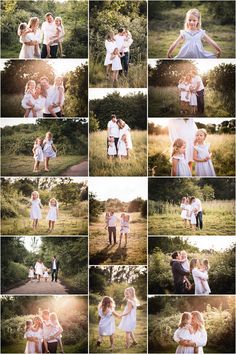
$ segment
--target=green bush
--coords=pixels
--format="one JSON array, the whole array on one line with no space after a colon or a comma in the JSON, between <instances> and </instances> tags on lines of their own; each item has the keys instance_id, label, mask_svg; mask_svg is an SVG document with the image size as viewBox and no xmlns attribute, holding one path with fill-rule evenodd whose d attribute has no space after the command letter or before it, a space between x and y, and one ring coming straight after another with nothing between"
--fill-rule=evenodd
<instances>
[{"instance_id":1,"label":"green bush","mask_svg":"<svg viewBox=\"0 0 236 354\"><path fill-rule=\"evenodd\" d=\"M17 283L21 283L22 280L27 280L28 273L28 269L25 265L11 261L8 265L7 267L2 267L2 270L1 270L4 275L3 277L2 275L2 284L1 282L2 289L3 291L13 285L15 286Z\"/></svg>"}]
</instances>

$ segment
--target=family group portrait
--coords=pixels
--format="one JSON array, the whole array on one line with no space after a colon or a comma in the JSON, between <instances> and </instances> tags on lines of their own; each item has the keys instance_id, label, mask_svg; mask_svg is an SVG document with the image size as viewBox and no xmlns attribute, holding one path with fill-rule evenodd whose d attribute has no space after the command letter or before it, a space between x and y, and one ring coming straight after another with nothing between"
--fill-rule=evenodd
<instances>
[{"instance_id":1,"label":"family group portrait","mask_svg":"<svg viewBox=\"0 0 236 354\"><path fill-rule=\"evenodd\" d=\"M148 281L149 285L149 294L163 294L168 295L175 294L184 295L188 294L201 295L230 294L235 294L235 237L225 236L222 242L222 236L206 237L205 236L177 237L149 237L149 277Z\"/></svg>"},{"instance_id":2,"label":"family group portrait","mask_svg":"<svg viewBox=\"0 0 236 354\"><path fill-rule=\"evenodd\" d=\"M235 59L211 59L203 60L199 59L166 60L156 60L152 59L148 61L149 67L148 73L149 81L149 117L235 117L235 102L234 98L235 92Z\"/></svg>"},{"instance_id":3,"label":"family group portrait","mask_svg":"<svg viewBox=\"0 0 236 354\"><path fill-rule=\"evenodd\" d=\"M118 90L108 89L90 89L90 115L89 119L90 141L90 161L89 168L91 176L146 176L147 172L147 163L146 159L147 147L146 126L147 92L143 89L122 89Z\"/></svg>"},{"instance_id":4,"label":"family group portrait","mask_svg":"<svg viewBox=\"0 0 236 354\"><path fill-rule=\"evenodd\" d=\"M87 15L88 7L88 1L62 0L26 0L4 0L1 2L2 22L2 43L1 58L8 58L30 59L61 58L88 58L88 19Z\"/></svg>"},{"instance_id":5,"label":"family group portrait","mask_svg":"<svg viewBox=\"0 0 236 354\"><path fill-rule=\"evenodd\" d=\"M27 123L23 118L1 119L1 171L3 176L31 176L35 175L40 176L88 176L88 119L58 119L54 120L46 119L29 119Z\"/></svg>"},{"instance_id":6,"label":"family group portrait","mask_svg":"<svg viewBox=\"0 0 236 354\"><path fill-rule=\"evenodd\" d=\"M87 337L88 329L88 303L87 296L67 296L63 295L45 296L9 296L1 295L2 308L1 325L1 353L23 353L27 354L62 353L87 353L88 341Z\"/></svg>"},{"instance_id":7,"label":"family group portrait","mask_svg":"<svg viewBox=\"0 0 236 354\"><path fill-rule=\"evenodd\" d=\"M149 176L198 177L231 176L235 176L235 151L234 147L235 119L218 118L150 118L148 121L148 146Z\"/></svg>"},{"instance_id":8,"label":"family group portrait","mask_svg":"<svg viewBox=\"0 0 236 354\"><path fill-rule=\"evenodd\" d=\"M148 313L149 335L149 353L174 353L182 354L187 353L191 354L198 353L230 353L234 352L235 342L234 334L235 330L234 316L235 308L234 296L224 296L166 296L149 296L148 303L149 315Z\"/></svg>"},{"instance_id":9,"label":"family group portrait","mask_svg":"<svg viewBox=\"0 0 236 354\"><path fill-rule=\"evenodd\" d=\"M88 191L87 180L79 177L66 177L62 178L58 177L40 177L7 177L1 179L1 202L2 210L1 217L2 235L68 235L87 235L88 229Z\"/></svg>"},{"instance_id":10,"label":"family group portrait","mask_svg":"<svg viewBox=\"0 0 236 354\"><path fill-rule=\"evenodd\" d=\"M141 88L147 86L146 70L147 48L147 5L146 1L131 1L125 2L121 0L110 1L89 1L89 36L90 86L99 88L106 87Z\"/></svg>"},{"instance_id":11,"label":"family group portrait","mask_svg":"<svg viewBox=\"0 0 236 354\"><path fill-rule=\"evenodd\" d=\"M88 111L87 103L88 99L88 67L86 59L79 59L41 60L8 60L0 59L1 71L1 117L8 117L26 118L26 123L29 118L49 118L54 119L58 117L88 117Z\"/></svg>"},{"instance_id":12,"label":"family group portrait","mask_svg":"<svg viewBox=\"0 0 236 354\"><path fill-rule=\"evenodd\" d=\"M147 298L146 294L147 290L147 268L144 266L119 266L106 266L108 267L94 266L90 267L89 323L89 349L91 353L147 353Z\"/></svg>"},{"instance_id":13,"label":"family group portrait","mask_svg":"<svg viewBox=\"0 0 236 354\"><path fill-rule=\"evenodd\" d=\"M148 220L149 226L149 235L165 236L196 236L194 235L205 236L218 235L227 236L234 235L235 225L234 205L235 201L235 178L226 178L163 178L149 178L149 209L148 207L149 216Z\"/></svg>"},{"instance_id":14,"label":"family group portrait","mask_svg":"<svg viewBox=\"0 0 236 354\"><path fill-rule=\"evenodd\" d=\"M62 237L58 238L52 237L26 236L19 237L1 237L1 258L2 262L1 277L1 293L10 295L17 294L25 295L42 294L60 295L67 294L86 294L88 281L87 256L88 248L87 241L87 237Z\"/></svg>"},{"instance_id":15,"label":"family group portrait","mask_svg":"<svg viewBox=\"0 0 236 354\"><path fill-rule=\"evenodd\" d=\"M148 40L149 58L199 59L220 58L235 58L235 5L233 1L224 1L223 5L218 1L148 1L148 8L149 17L148 25L149 29L148 36Z\"/></svg>"},{"instance_id":16,"label":"family group portrait","mask_svg":"<svg viewBox=\"0 0 236 354\"><path fill-rule=\"evenodd\" d=\"M89 188L89 220L90 224L89 228L90 232L89 245L90 264L96 265L103 264L146 264L147 240L146 234L147 214L147 182L145 178L139 177L132 177L124 179L120 177L115 177L111 179L108 177L95 178L91 176Z\"/></svg>"}]
</instances>

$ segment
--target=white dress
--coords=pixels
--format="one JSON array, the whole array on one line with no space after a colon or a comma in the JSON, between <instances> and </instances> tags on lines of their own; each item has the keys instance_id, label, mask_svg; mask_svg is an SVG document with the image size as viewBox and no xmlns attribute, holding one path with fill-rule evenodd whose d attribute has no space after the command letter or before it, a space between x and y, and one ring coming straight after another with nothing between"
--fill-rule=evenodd
<instances>
[{"instance_id":1,"label":"white dress","mask_svg":"<svg viewBox=\"0 0 236 354\"><path fill-rule=\"evenodd\" d=\"M98 311L98 312L100 319L98 328L99 330L99 335L104 336L110 336L115 333L115 320L112 309L109 309L107 313L105 315L103 312L101 308Z\"/></svg>"},{"instance_id":2,"label":"white dress","mask_svg":"<svg viewBox=\"0 0 236 354\"><path fill-rule=\"evenodd\" d=\"M118 146L118 155L121 156L127 156L128 154L127 149L127 145L124 141L120 140L119 139Z\"/></svg>"},{"instance_id":3,"label":"white dress","mask_svg":"<svg viewBox=\"0 0 236 354\"><path fill-rule=\"evenodd\" d=\"M56 221L57 219L57 213L58 207L56 206L50 206L49 209L46 219L52 221Z\"/></svg>"},{"instance_id":4,"label":"white dress","mask_svg":"<svg viewBox=\"0 0 236 354\"><path fill-rule=\"evenodd\" d=\"M191 225L196 225L196 216L194 210L195 210L195 206L193 205L191 205L191 214L190 221Z\"/></svg>"},{"instance_id":5,"label":"white dress","mask_svg":"<svg viewBox=\"0 0 236 354\"><path fill-rule=\"evenodd\" d=\"M36 117L41 118L43 117L43 110L45 106L46 98L42 96L37 97L39 98L34 99L31 94L31 101L33 105L34 103L34 108L36 115ZM26 95L25 94L21 102L22 107L25 109L30 108L27 106L27 102L28 96ZM33 113L31 109L28 116L29 118L33 117Z\"/></svg>"},{"instance_id":6,"label":"white dress","mask_svg":"<svg viewBox=\"0 0 236 354\"><path fill-rule=\"evenodd\" d=\"M132 145L132 140L129 126L126 123L125 126L121 129L120 130L119 140L121 140L121 138L125 133L126 137L127 143L127 148L130 150L132 150L133 144Z\"/></svg>"},{"instance_id":7,"label":"white dress","mask_svg":"<svg viewBox=\"0 0 236 354\"><path fill-rule=\"evenodd\" d=\"M193 148L195 137L197 131L197 127L195 123L193 118L183 119L185 118L179 118L175 119L169 119L168 124L168 126L169 134L172 145L177 138L180 138L184 140L186 144L185 159L186 157L187 162L193 161Z\"/></svg>"},{"instance_id":8,"label":"white dress","mask_svg":"<svg viewBox=\"0 0 236 354\"><path fill-rule=\"evenodd\" d=\"M108 155L111 156L113 156L117 154L115 143L113 142L114 143L109 143L108 151Z\"/></svg>"},{"instance_id":9,"label":"white dress","mask_svg":"<svg viewBox=\"0 0 236 354\"><path fill-rule=\"evenodd\" d=\"M39 340L38 346L39 350L39 353L42 353L42 346L41 341L43 338L42 333L42 329L40 329L36 332L30 329L26 331L24 335L24 338L27 339L27 337L37 337ZM27 354L34 354L36 353L35 348L35 343L32 341L27 341L26 346L24 353Z\"/></svg>"},{"instance_id":10,"label":"white dress","mask_svg":"<svg viewBox=\"0 0 236 354\"><path fill-rule=\"evenodd\" d=\"M127 312L128 308L128 303L130 302L132 306L132 309L128 315L122 317L121 321L118 327L122 330L126 332L130 332L135 330L136 326L136 309L137 307L135 302L131 300L128 300L127 305L126 305L123 313Z\"/></svg>"},{"instance_id":11,"label":"white dress","mask_svg":"<svg viewBox=\"0 0 236 354\"><path fill-rule=\"evenodd\" d=\"M207 343L207 334L205 329L203 328L194 333L192 333L191 336L191 340L195 343L198 348L198 354L204 354L203 349L204 345L205 347ZM179 345L177 349L178 349L178 353L177 351L175 352L180 354L183 353L194 354L194 348L192 347L187 347L181 346ZM174 334L173 340L174 339L178 344L181 339L181 331L179 334L178 328ZM188 350L187 352L184 350Z\"/></svg>"},{"instance_id":12,"label":"white dress","mask_svg":"<svg viewBox=\"0 0 236 354\"><path fill-rule=\"evenodd\" d=\"M34 270L32 269L30 269L28 274L28 278L34 278Z\"/></svg>"},{"instance_id":13,"label":"white dress","mask_svg":"<svg viewBox=\"0 0 236 354\"><path fill-rule=\"evenodd\" d=\"M44 160L43 151L41 145L37 144L37 146L35 143L34 148L35 148L34 153L34 160L36 161L43 162Z\"/></svg>"},{"instance_id":14,"label":"white dress","mask_svg":"<svg viewBox=\"0 0 236 354\"><path fill-rule=\"evenodd\" d=\"M190 94L190 106L197 106L197 98L196 93L192 92Z\"/></svg>"},{"instance_id":15,"label":"white dress","mask_svg":"<svg viewBox=\"0 0 236 354\"><path fill-rule=\"evenodd\" d=\"M207 272L203 272L198 269L199 268L194 268L192 271L192 275L194 280L195 288L195 295L207 295L211 292L207 290L210 290L210 288L208 289L209 286L205 288L205 284L203 283L208 280L208 276Z\"/></svg>"},{"instance_id":16,"label":"white dress","mask_svg":"<svg viewBox=\"0 0 236 354\"><path fill-rule=\"evenodd\" d=\"M42 217L40 207L42 206L41 203L40 199L34 199L36 200L31 200L30 217L32 220L39 219L43 218Z\"/></svg>"},{"instance_id":17,"label":"white dress","mask_svg":"<svg viewBox=\"0 0 236 354\"><path fill-rule=\"evenodd\" d=\"M192 205L188 204L186 206L186 219L190 221L191 219L191 206Z\"/></svg>"},{"instance_id":18,"label":"white dress","mask_svg":"<svg viewBox=\"0 0 236 354\"><path fill-rule=\"evenodd\" d=\"M48 272L46 270L43 275L44 278L48 278L49 276Z\"/></svg>"},{"instance_id":19,"label":"white dress","mask_svg":"<svg viewBox=\"0 0 236 354\"><path fill-rule=\"evenodd\" d=\"M44 276L43 275L43 274L45 267L43 263L37 262L36 261L35 267L35 271L36 275Z\"/></svg>"},{"instance_id":20,"label":"white dress","mask_svg":"<svg viewBox=\"0 0 236 354\"><path fill-rule=\"evenodd\" d=\"M203 280L203 282L204 294L209 295L211 292L211 290L208 283L207 279L205 280ZM208 275L208 273L205 269L205 271L201 272L209 278Z\"/></svg>"},{"instance_id":21,"label":"white dress","mask_svg":"<svg viewBox=\"0 0 236 354\"><path fill-rule=\"evenodd\" d=\"M52 147L53 143L53 140L50 140L44 139L43 144L43 152L45 159L46 157L49 158L54 158L56 157L56 153L53 149Z\"/></svg>"},{"instance_id":22,"label":"white dress","mask_svg":"<svg viewBox=\"0 0 236 354\"><path fill-rule=\"evenodd\" d=\"M180 176L184 177L188 176L192 176L190 169L184 155L182 154L178 154L180 155L172 156L172 160L174 159L178 160L177 168L177 172L176 176Z\"/></svg>"},{"instance_id":23,"label":"white dress","mask_svg":"<svg viewBox=\"0 0 236 354\"><path fill-rule=\"evenodd\" d=\"M120 228L120 233L128 234L130 231L129 226L129 222L124 220L122 217L120 220L121 230Z\"/></svg>"},{"instance_id":24,"label":"white dress","mask_svg":"<svg viewBox=\"0 0 236 354\"><path fill-rule=\"evenodd\" d=\"M216 176L211 158L210 160L209 160L205 162L196 162L195 171L196 169L196 176L201 176L199 177L206 176ZM209 156L210 153L209 152L210 145L209 143L207 144L198 145L194 146L194 148L197 152L198 153L197 155L199 159L203 159Z\"/></svg>"},{"instance_id":25,"label":"white dress","mask_svg":"<svg viewBox=\"0 0 236 354\"><path fill-rule=\"evenodd\" d=\"M181 264L185 271L189 272L190 270L190 263L188 259L185 259L183 263L182 261Z\"/></svg>"},{"instance_id":26,"label":"white dress","mask_svg":"<svg viewBox=\"0 0 236 354\"><path fill-rule=\"evenodd\" d=\"M112 64L111 55L114 51L114 50L116 47L116 41L110 41L106 40L105 43L106 51L106 55L104 65L106 66L110 64Z\"/></svg>"},{"instance_id":27,"label":"white dress","mask_svg":"<svg viewBox=\"0 0 236 354\"><path fill-rule=\"evenodd\" d=\"M22 43L22 47L19 55L19 59L33 59L35 56L35 46L33 45L28 45L24 44L24 43L32 41L36 41L39 43L40 43L41 33L39 29L37 29L36 33L32 32L29 33L20 37L20 43Z\"/></svg>"},{"instance_id":28,"label":"white dress","mask_svg":"<svg viewBox=\"0 0 236 354\"><path fill-rule=\"evenodd\" d=\"M178 88L180 91L180 100L188 103L190 102L190 94L189 90L190 88L190 84L188 84L183 82L178 84Z\"/></svg>"},{"instance_id":29,"label":"white dress","mask_svg":"<svg viewBox=\"0 0 236 354\"><path fill-rule=\"evenodd\" d=\"M50 99L51 99L51 104L56 104L54 105L58 104L60 96L59 87L54 85L53 88ZM64 103L65 98L64 93L63 91L60 104L62 106ZM64 92L63 88L62 89Z\"/></svg>"},{"instance_id":30,"label":"white dress","mask_svg":"<svg viewBox=\"0 0 236 354\"><path fill-rule=\"evenodd\" d=\"M189 330L185 327L180 328L180 326L175 332L173 337L175 341L179 340L180 337L183 340L190 340L192 339L192 335ZM180 344L177 348L175 353L178 354L187 354L194 353L194 351L192 347L188 347L180 346Z\"/></svg>"},{"instance_id":31,"label":"white dress","mask_svg":"<svg viewBox=\"0 0 236 354\"><path fill-rule=\"evenodd\" d=\"M187 220L187 215L186 204L182 203L181 204L180 206L182 211L181 212L181 218L185 220L186 218Z\"/></svg>"},{"instance_id":32,"label":"white dress","mask_svg":"<svg viewBox=\"0 0 236 354\"><path fill-rule=\"evenodd\" d=\"M205 58L210 59L214 59L217 57L212 53L204 50L202 42L202 40L205 34L205 30L199 29L201 30L195 31L181 30L180 33L182 37L183 37L185 41L179 52L175 58L177 58L182 59L180 58L196 59Z\"/></svg>"},{"instance_id":33,"label":"white dress","mask_svg":"<svg viewBox=\"0 0 236 354\"><path fill-rule=\"evenodd\" d=\"M112 71L117 71L122 70L121 60L119 56L120 55L116 55L112 60Z\"/></svg>"}]
</instances>

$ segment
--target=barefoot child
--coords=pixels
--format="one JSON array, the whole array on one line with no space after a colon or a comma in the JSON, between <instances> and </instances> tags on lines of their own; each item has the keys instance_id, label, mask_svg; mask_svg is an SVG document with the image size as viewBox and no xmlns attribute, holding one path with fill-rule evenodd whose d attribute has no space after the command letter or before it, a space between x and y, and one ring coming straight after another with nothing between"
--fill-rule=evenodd
<instances>
[{"instance_id":1,"label":"barefoot child","mask_svg":"<svg viewBox=\"0 0 236 354\"><path fill-rule=\"evenodd\" d=\"M179 52L175 58L185 58L192 59L190 58L196 59L205 58L209 59L216 58L220 57L221 53L221 49L214 40L205 33L205 30L201 30L201 15L198 9L190 9L186 14L184 28L184 30L180 30L180 34L178 38L172 43L169 49L167 54L168 58L172 58L172 53L178 45L185 41ZM202 41L204 41L211 45L216 51L216 54L205 51L203 46Z\"/></svg>"},{"instance_id":2,"label":"barefoot child","mask_svg":"<svg viewBox=\"0 0 236 354\"><path fill-rule=\"evenodd\" d=\"M181 201L180 207L181 209L181 218L183 221L185 229L187 225L187 198L185 197L183 197Z\"/></svg>"},{"instance_id":3,"label":"barefoot child","mask_svg":"<svg viewBox=\"0 0 236 354\"><path fill-rule=\"evenodd\" d=\"M54 108L56 107L60 107L61 112L63 112L63 106L65 98L65 92L63 82L63 78L62 76L58 76L56 77L55 77L53 89L53 93L51 101L51 105L49 105L48 110L53 117L57 117L56 113L54 112Z\"/></svg>"},{"instance_id":4,"label":"barefoot child","mask_svg":"<svg viewBox=\"0 0 236 354\"><path fill-rule=\"evenodd\" d=\"M57 150L54 144L53 143L53 136L51 132L47 132L45 138L43 142L43 152L45 160L45 171L48 172L49 172L49 162L50 158L55 158L56 156Z\"/></svg>"},{"instance_id":5,"label":"barefoot child","mask_svg":"<svg viewBox=\"0 0 236 354\"><path fill-rule=\"evenodd\" d=\"M34 80L30 80L26 83L24 96L22 100L22 106L27 107L25 111L24 117L28 117L30 112L31 109L34 117L35 116L36 118L36 114L33 107L35 102L34 100L36 96L35 95L36 83Z\"/></svg>"},{"instance_id":6,"label":"barefoot child","mask_svg":"<svg viewBox=\"0 0 236 354\"><path fill-rule=\"evenodd\" d=\"M52 336L56 338L60 348L62 354L64 354L64 352L62 340L62 334L63 330L60 324L56 313L52 312L54 313L50 313L49 317L51 322L52 328Z\"/></svg>"},{"instance_id":7,"label":"barefoot child","mask_svg":"<svg viewBox=\"0 0 236 354\"><path fill-rule=\"evenodd\" d=\"M31 266L28 271L28 278L30 278L30 281L33 282L34 276L34 268Z\"/></svg>"},{"instance_id":8,"label":"barefoot child","mask_svg":"<svg viewBox=\"0 0 236 354\"><path fill-rule=\"evenodd\" d=\"M187 160L185 158L186 144L184 140L179 138L174 141L172 149L172 154L171 159L172 161L171 176L182 176L180 177L192 176Z\"/></svg>"},{"instance_id":9,"label":"barefoot child","mask_svg":"<svg viewBox=\"0 0 236 354\"><path fill-rule=\"evenodd\" d=\"M192 342L192 339L193 329L191 325L191 322L192 318L191 313L187 312L184 312L181 316L181 317L178 328L175 332L173 337L175 341L179 342L179 338L181 338L181 340L190 341ZM179 345L175 353L189 353L188 347L186 347L186 351L182 349L183 347ZM191 353L198 353L198 347L194 347L194 351Z\"/></svg>"},{"instance_id":10,"label":"barefoot child","mask_svg":"<svg viewBox=\"0 0 236 354\"><path fill-rule=\"evenodd\" d=\"M39 198L39 194L37 191L33 191L31 195L31 199L29 204L30 208L30 217L32 221L32 227L35 232L38 226L38 221L42 218L41 211L40 209L43 207Z\"/></svg>"},{"instance_id":11,"label":"barefoot child","mask_svg":"<svg viewBox=\"0 0 236 354\"><path fill-rule=\"evenodd\" d=\"M42 145L43 142L41 138L37 137L39 138L36 138L34 145L32 150L34 159L35 161L34 165L33 172L39 172L39 168L40 162L43 162L44 160Z\"/></svg>"},{"instance_id":12,"label":"barefoot child","mask_svg":"<svg viewBox=\"0 0 236 354\"><path fill-rule=\"evenodd\" d=\"M40 56L40 52L39 43L35 40L36 41L32 41L30 34L31 33L33 32L31 28L29 27L27 23L21 22L18 28L18 29L17 33L20 38L19 41L23 44L20 52L19 59L24 59L28 58L28 48L29 50L31 46L25 44L25 43L30 42L34 45L34 54L37 58L38 57Z\"/></svg>"},{"instance_id":13,"label":"barefoot child","mask_svg":"<svg viewBox=\"0 0 236 354\"><path fill-rule=\"evenodd\" d=\"M45 280L45 282L47 282L49 277L49 272L48 274L49 270L50 269L46 268L43 274L43 276Z\"/></svg>"},{"instance_id":14,"label":"barefoot child","mask_svg":"<svg viewBox=\"0 0 236 354\"><path fill-rule=\"evenodd\" d=\"M49 210L46 219L47 219L49 223L49 227L48 232L52 232L54 228L55 224L55 222L58 218L59 213L58 212L58 203L56 199L55 198L51 198L49 202Z\"/></svg>"},{"instance_id":15,"label":"barefoot child","mask_svg":"<svg viewBox=\"0 0 236 354\"><path fill-rule=\"evenodd\" d=\"M204 259L201 266L200 271L201 271L205 274L208 275L208 272L210 268L209 261L206 259ZM211 289L210 288L207 280L205 279L201 279L201 282L203 287L205 291L204 294L208 294L207 295L211 293Z\"/></svg>"},{"instance_id":16,"label":"barefoot child","mask_svg":"<svg viewBox=\"0 0 236 354\"><path fill-rule=\"evenodd\" d=\"M121 138L119 139L118 146L118 155L120 160L124 158L127 158L128 156L128 144L126 134L123 134Z\"/></svg>"},{"instance_id":17,"label":"barefoot child","mask_svg":"<svg viewBox=\"0 0 236 354\"><path fill-rule=\"evenodd\" d=\"M105 214L105 230L109 229L108 228L110 214L111 213L107 212Z\"/></svg>"},{"instance_id":18,"label":"barefoot child","mask_svg":"<svg viewBox=\"0 0 236 354\"><path fill-rule=\"evenodd\" d=\"M184 78L179 81L178 88L180 91L180 114L182 115L186 114L185 115L189 113L190 95L190 83L189 77L188 79L186 75Z\"/></svg>"},{"instance_id":19,"label":"barefoot child","mask_svg":"<svg viewBox=\"0 0 236 354\"><path fill-rule=\"evenodd\" d=\"M37 335L33 328L33 322L30 318L30 320L26 320L24 338L28 340L27 341L25 351L26 354L35 353L40 353L40 350L39 339Z\"/></svg>"},{"instance_id":20,"label":"barefoot child","mask_svg":"<svg viewBox=\"0 0 236 354\"><path fill-rule=\"evenodd\" d=\"M186 251L182 250L180 253L181 257L181 260L176 260L178 261L182 264L182 268L183 267L185 271L190 272L190 263L187 257L187 255ZM188 291L191 290L192 287L190 282L186 276L184 276L184 283L185 287Z\"/></svg>"},{"instance_id":21,"label":"barefoot child","mask_svg":"<svg viewBox=\"0 0 236 354\"><path fill-rule=\"evenodd\" d=\"M126 349L130 348L131 345L135 345L137 344L133 331L135 330L136 326L136 310L138 305L139 307L139 303L136 297L135 293L135 289L133 287L129 287L125 289L124 294L125 298L127 301L124 312L123 312L121 321L118 328L126 332ZM132 343L130 342L132 339Z\"/></svg>"},{"instance_id":22,"label":"barefoot child","mask_svg":"<svg viewBox=\"0 0 236 354\"><path fill-rule=\"evenodd\" d=\"M62 23L62 18L60 17L55 17L56 33L56 35L51 37L46 46L47 48L47 55L50 59L51 55L50 52L50 48L51 44L56 43L54 42L58 43L59 51L60 51L60 55L62 58L63 54L62 48L62 44L64 37L65 33L63 24Z\"/></svg>"},{"instance_id":23,"label":"barefoot child","mask_svg":"<svg viewBox=\"0 0 236 354\"><path fill-rule=\"evenodd\" d=\"M117 154L115 143L115 140L113 136L110 136L108 139L108 155L109 159L113 159Z\"/></svg>"},{"instance_id":24,"label":"barefoot child","mask_svg":"<svg viewBox=\"0 0 236 354\"><path fill-rule=\"evenodd\" d=\"M112 66L112 70L113 74L112 75L112 79L113 85L118 81L119 71L122 70L121 60L121 56L118 48L115 48L112 54L111 53Z\"/></svg>"},{"instance_id":25,"label":"barefoot child","mask_svg":"<svg viewBox=\"0 0 236 354\"><path fill-rule=\"evenodd\" d=\"M212 153L210 151L210 144L205 142L205 140L207 136L207 131L204 129L198 129L197 133L196 134L196 139L195 141L196 143L194 147L194 153L193 158L196 163L195 170L196 170L195 175L200 177L205 176L216 176L215 172L211 158L212 157Z\"/></svg>"},{"instance_id":26,"label":"barefoot child","mask_svg":"<svg viewBox=\"0 0 236 354\"><path fill-rule=\"evenodd\" d=\"M129 228L130 216L124 213L122 213L121 216L120 223L121 227L120 234L120 239L119 244L120 246L122 242L122 238L124 234L125 236L125 246L127 245L127 241L128 235L130 231Z\"/></svg>"},{"instance_id":27,"label":"barefoot child","mask_svg":"<svg viewBox=\"0 0 236 354\"><path fill-rule=\"evenodd\" d=\"M103 340L104 335L105 336L109 336L110 340L111 350L115 349L114 348L114 342L115 324L115 320L114 316L120 318L121 318L121 314L120 316L115 310L115 304L114 300L110 297L109 296L105 296L102 300L98 306L99 322L98 330L99 332L99 337L97 341L97 346L100 346Z\"/></svg>"}]
</instances>

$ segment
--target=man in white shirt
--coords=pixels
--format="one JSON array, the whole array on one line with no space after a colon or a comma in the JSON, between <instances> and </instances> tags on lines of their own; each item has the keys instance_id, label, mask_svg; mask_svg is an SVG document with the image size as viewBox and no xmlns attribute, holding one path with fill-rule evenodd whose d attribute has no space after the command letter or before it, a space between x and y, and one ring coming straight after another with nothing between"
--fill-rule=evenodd
<instances>
[{"instance_id":1,"label":"man in white shirt","mask_svg":"<svg viewBox=\"0 0 236 354\"><path fill-rule=\"evenodd\" d=\"M108 221L108 230L109 240L109 244L112 245L112 237L113 235L113 240L114 244L117 244L116 239L116 227L118 219L117 218L114 214L114 211L111 211L110 214Z\"/></svg>"},{"instance_id":2,"label":"man in white shirt","mask_svg":"<svg viewBox=\"0 0 236 354\"><path fill-rule=\"evenodd\" d=\"M46 98L45 105L43 109L43 117L53 117L51 113L50 113L48 109L52 104L52 99L55 93L53 86L49 84L49 80L48 77L44 76L40 78L40 83L43 89L45 90L46 94ZM60 106L54 106L53 109L57 117L62 117L62 114Z\"/></svg>"},{"instance_id":3,"label":"man in white shirt","mask_svg":"<svg viewBox=\"0 0 236 354\"><path fill-rule=\"evenodd\" d=\"M45 15L45 21L42 25L41 30L43 37L43 46L41 52L41 57L42 59L46 58L48 54L47 51L47 45L52 39L52 37L56 36L57 32L57 28L53 16L50 12ZM55 42L51 43L50 46L50 54L51 58L56 58L58 46L58 42L56 39Z\"/></svg>"},{"instance_id":4,"label":"man in white shirt","mask_svg":"<svg viewBox=\"0 0 236 354\"><path fill-rule=\"evenodd\" d=\"M53 282L55 278L55 282L57 282L58 273L59 269L59 262L56 257L57 256L53 256L51 263L51 275L52 279L51 281Z\"/></svg>"},{"instance_id":5,"label":"man in white shirt","mask_svg":"<svg viewBox=\"0 0 236 354\"><path fill-rule=\"evenodd\" d=\"M118 153L118 143L120 135L120 131L117 123L117 119L115 114L114 114L112 115L111 116L111 120L108 122L107 127L107 138L109 139L110 136L113 136L114 138L115 145L117 153Z\"/></svg>"},{"instance_id":6,"label":"man in white shirt","mask_svg":"<svg viewBox=\"0 0 236 354\"><path fill-rule=\"evenodd\" d=\"M197 104L198 112L202 114L204 113L204 90L205 88L201 77L198 75L197 70L194 69L190 71L190 73L192 77L192 85L196 88L197 98Z\"/></svg>"},{"instance_id":7,"label":"man in white shirt","mask_svg":"<svg viewBox=\"0 0 236 354\"><path fill-rule=\"evenodd\" d=\"M194 197L194 196L190 198L190 201L192 201L192 204L195 209L197 209L196 221L196 225L197 229L199 226L201 230L203 227L203 223L202 204L200 200L200 199Z\"/></svg>"}]
</instances>

